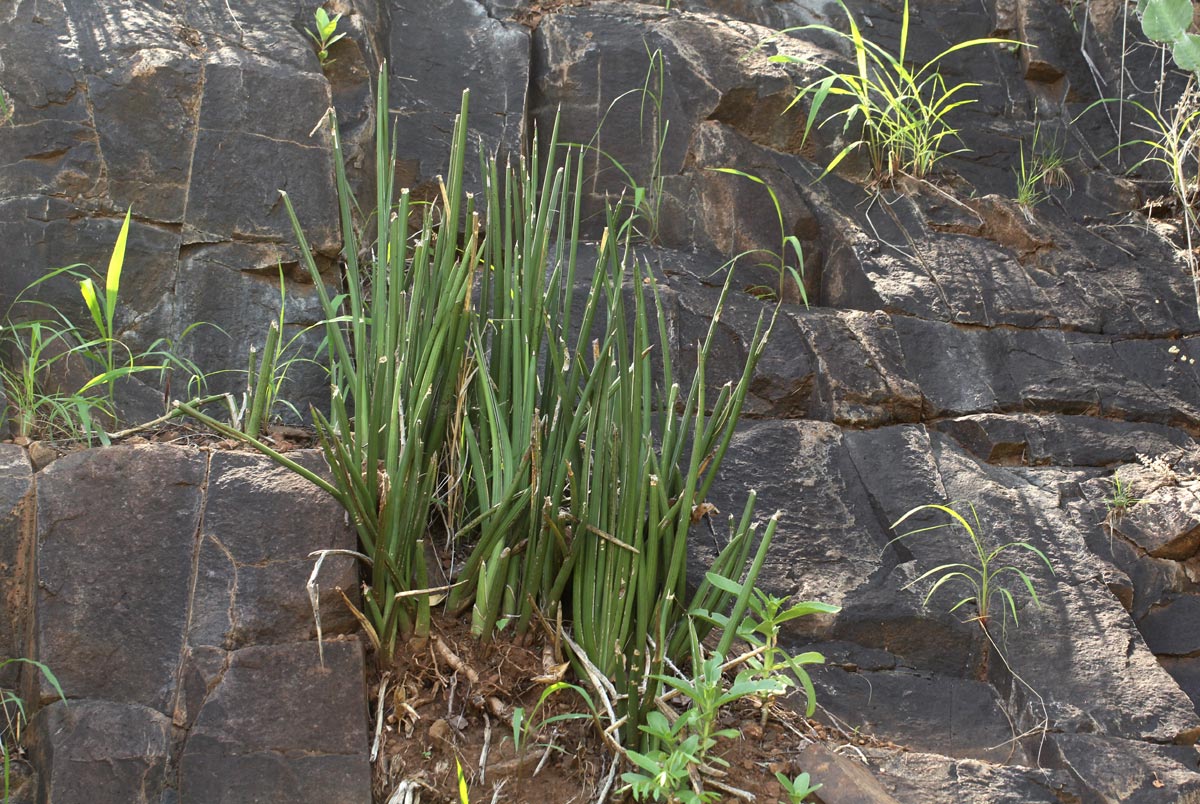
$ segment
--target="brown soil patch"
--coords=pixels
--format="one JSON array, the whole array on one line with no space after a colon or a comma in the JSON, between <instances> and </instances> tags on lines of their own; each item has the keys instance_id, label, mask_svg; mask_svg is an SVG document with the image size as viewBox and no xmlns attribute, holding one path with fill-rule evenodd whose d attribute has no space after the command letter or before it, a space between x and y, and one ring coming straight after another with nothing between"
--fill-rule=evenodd
<instances>
[{"instance_id":1,"label":"brown soil patch","mask_svg":"<svg viewBox=\"0 0 1200 804\"><path fill-rule=\"evenodd\" d=\"M373 771L374 802L386 804L402 787L420 792L424 801L457 802L456 760L462 764L472 803L555 804L596 801L614 761L590 720L569 720L534 729L519 755L513 743L512 714L517 706L531 713L550 678L545 677L554 664L553 651L540 644L522 645L510 641L482 644L470 636L467 623L461 619L436 618L430 639L401 651L392 668L372 681L370 709L373 720L381 712L383 719ZM879 745L865 736L848 734L804 718L786 706L774 706L764 723L761 709L749 702L723 710L719 727L736 729L740 737L722 740L714 752L729 763L716 783L752 794L759 803L787 800L774 775L778 771L793 777L804 769L795 760L808 743ZM574 692L566 689L553 694L535 718L540 723L558 714L586 711ZM630 768L621 765L611 792L622 789L620 774ZM721 801L739 801L737 794L724 792Z\"/></svg>"}]
</instances>

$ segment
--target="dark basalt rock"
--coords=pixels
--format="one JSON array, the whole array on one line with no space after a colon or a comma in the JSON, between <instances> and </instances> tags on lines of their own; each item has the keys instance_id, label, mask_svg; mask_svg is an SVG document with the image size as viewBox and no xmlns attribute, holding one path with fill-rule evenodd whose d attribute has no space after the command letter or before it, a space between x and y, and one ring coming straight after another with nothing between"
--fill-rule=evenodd
<instances>
[{"instance_id":1,"label":"dark basalt rock","mask_svg":"<svg viewBox=\"0 0 1200 804\"><path fill-rule=\"evenodd\" d=\"M116 791L104 801L158 801L157 790L178 789L180 802L229 800L362 802L369 799L362 647L354 640L325 645L325 667L320 662L306 585L314 549L353 549L356 540L338 504L299 476L256 454L194 451L147 445L90 450L61 457L38 475L34 642L16 649L49 665L72 702L44 709L34 754L49 801L78 801L73 791L92 785ZM355 593L359 571L352 557L331 556L318 579L325 638L356 628L336 589ZM25 672L38 700L51 703L57 695L43 676ZM138 750L98 739L107 729L128 731ZM315 471L324 471L318 453L297 451L292 458ZM18 549L33 542L32 518L23 518ZM142 732L162 727L163 738L147 739ZM165 764L166 758L182 755L180 767ZM14 468L13 495L21 475Z\"/></svg>"},{"instance_id":2,"label":"dark basalt rock","mask_svg":"<svg viewBox=\"0 0 1200 804\"><path fill-rule=\"evenodd\" d=\"M891 751L867 748L863 751L875 769L884 789L900 801L927 804L1061 804L1079 800L1075 779L1067 771L991 764L969 759L957 760L934 754Z\"/></svg>"},{"instance_id":3,"label":"dark basalt rock","mask_svg":"<svg viewBox=\"0 0 1200 804\"><path fill-rule=\"evenodd\" d=\"M199 686L201 700L189 714L194 717L179 762L179 804L203 804L216 801L250 801L273 802L320 801L356 804L372 800L367 762L366 701L361 683L364 676L363 651L358 641L327 643L323 667L316 662L316 646L311 642L256 646L224 653L187 662L184 675Z\"/></svg>"},{"instance_id":4,"label":"dark basalt rock","mask_svg":"<svg viewBox=\"0 0 1200 804\"><path fill-rule=\"evenodd\" d=\"M167 768L171 758L172 725L169 717L154 709L137 704L102 700L72 700L69 704L57 701L43 708L30 724L30 759L40 773L38 802L129 802L133 804L157 804L166 786Z\"/></svg>"},{"instance_id":5,"label":"dark basalt rock","mask_svg":"<svg viewBox=\"0 0 1200 804\"><path fill-rule=\"evenodd\" d=\"M402 184L426 199L434 192L463 87L472 87L471 129L487 149L515 156L562 111L560 141L588 144L587 232L598 236L604 207L631 179L656 194L639 224L678 371L689 370L733 256L734 289L717 326L708 379L713 390L739 375L755 325L784 301L750 391L743 421L711 500L728 516L756 489L760 516L784 509L760 584L774 594L841 604L839 615L789 622L788 646L821 648L831 665L814 673L832 711L919 752L864 751L887 796L923 804L1199 801L1192 743L1200 733L1195 611L1200 572L1193 472L1200 424L1200 317L1171 233L1132 214L1157 191L1104 171L1095 157L1117 144L1101 109L1065 125L1098 95L1088 59L1111 88L1128 68L1133 86L1151 86L1158 70L1120 54L1138 26L1109 0L1069 8L1043 0L1006 0L977 7L931 0L913 3L908 57L917 63L964 39L996 33L1039 47L966 49L943 62L946 81L980 83L954 118L965 147L928 180L867 185L861 157L817 180L846 140L838 123L803 132L807 101L786 110L799 88L849 60L845 41L801 31L754 50L780 28L822 22L845 30L841 9L805 0L675 0L671 9L630 2L536 4L522 0L344 0L343 40L323 70L303 29L313 23L310 0L157 0L118 10L87 0L19 0L0 23L0 84L15 113L0 131L0 308L49 268L80 262L104 269L126 208L134 208L117 328L136 349L208 321L175 347L209 371L240 368L278 310L282 263L288 337L323 318L277 191L287 190L332 289L340 246L326 109L337 108L351 181L364 198L373 182L374 72L387 59ZM254 456L143 446L65 455L35 476L18 446L0 446L0 654L35 656L53 667L72 701L66 708L34 673L0 677L33 689L44 707L28 730L43 801L367 801L361 648L355 642L330 642L320 669L304 590L310 550L356 544L339 508L302 482ZM912 506L972 499L989 543L1025 539L1049 556L1055 575L1027 552L1004 555L1033 578L1043 606L1016 593L1020 624L997 630L1002 662L966 607L947 612L967 592L945 586L925 605L931 567L973 559L963 535L943 529L896 541L891 525ZM1013 166L1038 127L1065 144L1070 182L1032 210L1012 203ZM333 588L355 589L358 569L345 557L327 561L320 581L326 634L353 628ZM898 50L902 7L849 3L872 40ZM800 241L809 310L773 267L784 236ZM286 395L302 412L327 394L323 371L297 363ZM65 277L38 296L78 321L87 320L75 285ZM655 50L663 54L662 108L639 95ZM1110 515L1114 468L1143 503ZM688 572L697 580L717 545L701 531ZM144 388L128 416L155 415L159 395ZM760 185L710 168L733 167L769 182L780 208ZM234 372L210 377L211 388L241 391ZM767 60L776 51L813 59L787 68ZM1132 462L1167 453L1168 472ZM308 334L300 349L311 356L320 333ZM1004 741L1046 722L1018 745Z\"/></svg>"},{"instance_id":6,"label":"dark basalt rock","mask_svg":"<svg viewBox=\"0 0 1200 804\"><path fill-rule=\"evenodd\" d=\"M198 528L201 522L206 462L201 454L163 447L123 447L78 453L59 459L38 475L36 602L33 655L52 668L69 696L143 706L170 716L180 658L188 628L189 595ZM56 693L40 678L38 700L50 701Z\"/></svg>"},{"instance_id":7,"label":"dark basalt rock","mask_svg":"<svg viewBox=\"0 0 1200 804\"><path fill-rule=\"evenodd\" d=\"M433 198L435 177L446 172L449 136L459 111L462 91L470 88L470 136L490 152L516 157L528 135L525 113L530 82L530 33L522 26L494 18L479 0L435 0L417 3L391 3L391 26L388 54L391 78L389 104L397 117L396 138L403 146L399 153L397 187L421 188L422 197ZM482 191L482 177L478 176L478 163L468 159L465 171L469 191ZM549 138L550 125L539 128L542 137Z\"/></svg>"},{"instance_id":8,"label":"dark basalt rock","mask_svg":"<svg viewBox=\"0 0 1200 804\"><path fill-rule=\"evenodd\" d=\"M995 464L1075 466L1108 466L1135 460L1138 453L1156 455L1178 448L1194 448L1195 441L1183 430L1145 423L1137 423L1082 416L1043 416L1027 414L979 414L937 422L936 428L952 437L980 459Z\"/></svg>"}]
</instances>

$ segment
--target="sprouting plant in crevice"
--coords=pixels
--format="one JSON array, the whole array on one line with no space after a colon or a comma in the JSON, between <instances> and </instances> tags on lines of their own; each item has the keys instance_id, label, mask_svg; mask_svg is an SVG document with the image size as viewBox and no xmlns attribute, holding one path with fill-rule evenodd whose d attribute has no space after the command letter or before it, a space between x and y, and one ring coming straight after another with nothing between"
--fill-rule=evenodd
<instances>
[{"instance_id":1,"label":"sprouting plant in crevice","mask_svg":"<svg viewBox=\"0 0 1200 804\"><path fill-rule=\"evenodd\" d=\"M721 167L708 170L743 178L763 186L768 193L777 216L780 232L780 242L779 251L768 254L775 259L767 265L778 273L778 286L774 288L752 288L748 291L763 298L785 299L790 295L787 291L786 280L790 277L801 301L807 307L809 302L805 285L802 276L804 265L803 249L799 240L795 235L788 234L784 221L782 208L777 195L772 187L760 177L732 168ZM795 260L795 265L788 264L789 251ZM749 254L742 254L730 261L731 266L741 257Z\"/></svg>"},{"instance_id":2,"label":"sprouting plant in crevice","mask_svg":"<svg viewBox=\"0 0 1200 804\"><path fill-rule=\"evenodd\" d=\"M306 32L313 40L316 45L318 57L322 68L330 65L335 61L328 56L330 47L345 37L345 33L336 33L339 23L343 15L338 13L331 17L323 7L318 6L314 13L315 30L306 28Z\"/></svg>"},{"instance_id":3,"label":"sprouting plant in crevice","mask_svg":"<svg viewBox=\"0 0 1200 804\"><path fill-rule=\"evenodd\" d=\"M1132 490L1127 482L1122 480L1118 473L1114 473L1108 481L1112 487L1112 493L1104 499L1106 511L1103 524L1108 530L1109 536L1109 547L1111 552L1113 539L1116 533L1116 528L1121 519L1133 508L1145 500L1133 496Z\"/></svg>"},{"instance_id":4,"label":"sprouting plant in crevice","mask_svg":"<svg viewBox=\"0 0 1200 804\"><path fill-rule=\"evenodd\" d=\"M999 599L1004 625L1010 615L1014 624L1019 624L1016 601L1012 591L1003 581L1014 575L1036 606L1041 604L1030 576L1022 569L1010 564L999 565L1003 555L1010 552L1024 551L1035 555L1054 574L1053 567L1043 551L1026 541L1011 541L993 548L984 543L982 527L974 505L968 501L945 505L929 504L914 507L890 526L894 529L921 512L939 512L949 517L950 521L906 532L892 539L889 544L917 535L947 528L959 528L969 541L974 561L943 564L926 571L907 585L912 586L931 578L936 579L923 600L926 605L938 590L954 580L966 587L968 594L958 600L948 611L953 612L968 604L975 605L976 617L970 618L987 631L993 617L995 600ZM970 512L971 522L955 509L956 505L966 505Z\"/></svg>"},{"instance_id":5,"label":"sprouting plant in crevice","mask_svg":"<svg viewBox=\"0 0 1200 804\"><path fill-rule=\"evenodd\" d=\"M983 529L974 505L968 501L956 501L945 505L933 504L920 505L908 511L891 526L893 530L910 518L924 512L943 513L950 521L919 528L903 533L891 540L889 544L914 536L946 528L959 529L969 540L974 560L939 565L923 573L904 587L908 588L931 578L935 579L922 602L926 607L939 588L955 582L966 588L967 593L948 610L952 612L973 603L977 614L969 620L977 623L984 637L979 674L980 680L986 680L989 673L990 657L994 651L1012 678L1036 699L1042 711L1042 717L1039 723L1019 735L1014 728L1011 744L1013 752L1023 738L1037 734L1044 740L1049 726L1049 715L1042 695L1012 667L1001 647L1005 630L1010 616L1014 625L1019 625L1016 599L1007 581L1013 577L1021 584L1015 588L1025 590L1036 607L1042 607L1032 579L1024 570L1011 564L1000 565L1004 554L1025 552L1031 554L1048 568L1053 577L1053 565L1040 549L1026 541L1011 541L992 548L985 543ZM1000 641L994 636L992 625L997 598L1001 611L1002 623ZM970 515L970 521L956 507L966 507Z\"/></svg>"},{"instance_id":6,"label":"sprouting plant in crevice","mask_svg":"<svg viewBox=\"0 0 1200 804\"><path fill-rule=\"evenodd\" d=\"M662 162L671 122L665 117L663 108L666 88L666 61L661 48L652 51L648 43L644 43L648 59L648 64L643 85L621 93L607 107L590 142L583 146L606 159L621 175L627 184L628 198L621 196L619 217L643 241L654 244L658 239L665 178ZM652 156L646 177L638 177L618 159L598 145L607 118L623 100L637 95L640 99L638 123L641 139Z\"/></svg>"},{"instance_id":7,"label":"sprouting plant in crevice","mask_svg":"<svg viewBox=\"0 0 1200 804\"><path fill-rule=\"evenodd\" d=\"M1135 506L1144 501L1132 495L1129 485L1122 480L1119 475L1115 474L1109 481L1113 488L1112 494L1104 500L1110 521L1119 519Z\"/></svg>"},{"instance_id":8,"label":"sprouting plant in crevice","mask_svg":"<svg viewBox=\"0 0 1200 804\"><path fill-rule=\"evenodd\" d=\"M1063 154L1062 147L1055 138L1048 143L1042 137L1041 123L1037 123L1027 157L1024 140L1019 144L1019 161L1014 170L1017 186L1016 201L1028 217L1032 213L1032 209L1047 199L1051 189L1070 185L1070 180L1065 169L1067 161Z\"/></svg>"},{"instance_id":9,"label":"sprouting plant in crevice","mask_svg":"<svg viewBox=\"0 0 1200 804\"><path fill-rule=\"evenodd\" d=\"M990 37L973 39L950 46L923 65L912 67L907 54L910 16L908 0L904 1L899 51L894 54L865 37L849 8L837 0L849 21L849 34L819 23L786 29L760 43L760 47L786 34L816 30L850 42L856 62L852 70L842 71L820 64L827 75L803 88L788 108L806 99L810 102L804 133L806 141L815 123L824 126L841 117L843 131L855 138L829 162L822 176L835 169L844 158L861 148L867 152L875 178L886 179L900 172L919 178L927 176L944 157L965 150L945 151L944 144L958 138L959 130L949 120L956 109L975 102L963 92L980 84L964 81L949 87L938 66L946 56L961 50L993 44L1014 45L1017 41ZM821 108L831 96L845 101L848 105L821 118ZM801 59L784 53L771 56L772 62L795 63Z\"/></svg>"},{"instance_id":10,"label":"sprouting plant in crevice","mask_svg":"<svg viewBox=\"0 0 1200 804\"><path fill-rule=\"evenodd\" d=\"M1200 215L1197 211L1197 182L1200 175L1200 89L1194 74L1188 80L1178 100L1172 104L1165 102L1160 93L1151 105L1132 99L1107 98L1097 101L1085 108L1080 116L1098 106L1116 103L1133 109L1140 113L1142 121L1136 125L1144 134L1121 143L1109 153L1122 151L1130 147L1142 147L1145 155L1127 169L1130 173L1145 165L1156 165L1166 171L1172 199L1180 214L1185 242L1185 248L1182 255L1191 275L1196 309L1200 315L1200 263L1195 252L1200 245Z\"/></svg>"}]
</instances>

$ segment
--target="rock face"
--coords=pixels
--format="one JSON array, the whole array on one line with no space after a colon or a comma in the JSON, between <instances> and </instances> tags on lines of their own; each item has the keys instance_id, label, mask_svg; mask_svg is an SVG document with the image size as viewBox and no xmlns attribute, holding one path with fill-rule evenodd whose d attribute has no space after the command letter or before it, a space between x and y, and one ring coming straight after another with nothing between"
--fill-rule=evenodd
<instances>
[{"instance_id":1,"label":"rock face","mask_svg":"<svg viewBox=\"0 0 1200 804\"><path fill-rule=\"evenodd\" d=\"M1 307L50 267L82 262L104 267L125 209L134 208L119 324L130 343L145 346L205 321L180 347L207 371L240 367L278 309L281 264L291 334L321 319L315 290L302 274L277 190L286 189L332 286L340 241L325 110L336 108L352 183L370 186L373 73L387 60L403 185L433 193L462 88L473 89L471 126L489 148L515 155L561 113L560 140L588 144L587 235L599 234L599 211L632 183L641 189L639 250L661 282L678 366L693 358L728 269L738 290L722 313L708 377L715 385L737 376L756 322L783 302L713 503L734 511L753 487L764 511L784 509L762 582L773 593L840 604L839 616L789 623L788 643L822 650L830 661L813 674L828 715L911 750L867 750L878 785L845 776L846 794L906 802L1200 802L1195 744L1200 732L1200 466L1195 439L1200 432L1200 322L1177 238L1142 215L1143 196L1158 192L1104 169L1095 156L1118 144L1102 109L1083 110L1128 69L1132 85L1150 86L1155 65L1120 56L1137 26L1125 4L1005 0L977 5L913 0L908 57L918 63L967 38L997 34L1038 47L964 49L941 63L947 83L970 82L976 103L953 111L964 151L945 158L933 180L867 183L861 157L819 179L845 142L839 123L804 131L807 103L790 106L796 91L848 59L844 41L795 25L846 25L840 8L807 0L675 0L671 8L631 2L338 0L346 36L323 71L304 33L315 4L301 0L156 0L116 10L88 0L18 0L0 16L0 87L15 111L0 135ZM73 801L92 789L113 801L367 801L361 695L334 683L362 677L358 643L333 643L317 669L303 587L309 549L354 544L338 512L293 478L245 455L128 447L65 457L35 477L18 447L0 447L0 594L10 615L0 619L0 651L35 653L54 668L73 701L63 708L43 685L31 743L45 801ZM948 583L926 601L934 566L975 560L964 533L944 528L896 541L892 524L917 504L972 500L986 544L1025 542L1045 553L1054 571L1020 548L1002 557L1031 576L1042 606L1014 587L1017 622L980 628L971 605L948 611L968 591ZM1032 210L1012 202L1014 169L1039 127L1066 150L1062 184ZM895 52L901 39L901 4L848 2L870 38ZM324 396L325 377L300 365L285 395L301 407ZM776 267L786 237L803 246L803 289ZM68 282L46 285L44 298L81 321L77 290ZM321 589L355 588L355 567L328 561ZM328 597L326 632L353 625ZM254 706L266 688L287 704L267 714ZM809 61L786 68L768 57L780 53ZM212 387L239 387L231 373L210 378ZM709 555L701 544L691 566L698 577ZM764 185L711 168L736 168Z\"/></svg>"},{"instance_id":2,"label":"rock face","mask_svg":"<svg viewBox=\"0 0 1200 804\"><path fill-rule=\"evenodd\" d=\"M42 675L25 673L36 699L48 704L31 723L34 756L46 801L180 801L367 801L370 795L362 647L356 640L329 643L322 668L312 636L312 616L305 588L313 549L352 549L356 541L336 503L290 471L246 453L209 453L149 445L84 451L61 458L37 475L36 531L30 516L14 543L37 554L31 642L16 647L51 667L71 701L63 705ZM335 556L325 561L321 580L322 625L328 637L354 628L335 589L355 590L358 569L351 557ZM317 453L304 453L298 460L316 470L322 463ZM85 790L104 790L103 798L88 799Z\"/></svg>"},{"instance_id":3,"label":"rock face","mask_svg":"<svg viewBox=\"0 0 1200 804\"><path fill-rule=\"evenodd\" d=\"M19 657L29 620L30 598L33 568L32 543L26 538L34 507L32 469L23 449L12 445L0 445L0 608L4 615L0 620L0 655L6 658ZM0 685L10 688L14 687L21 669L13 664L0 670Z\"/></svg>"}]
</instances>

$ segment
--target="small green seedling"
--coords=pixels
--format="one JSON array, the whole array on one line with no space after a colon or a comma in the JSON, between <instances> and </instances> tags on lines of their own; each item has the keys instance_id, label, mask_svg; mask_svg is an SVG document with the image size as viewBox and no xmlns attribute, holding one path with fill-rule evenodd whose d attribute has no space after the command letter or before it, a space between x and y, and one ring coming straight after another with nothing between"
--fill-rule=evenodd
<instances>
[{"instance_id":1,"label":"small green seedling","mask_svg":"<svg viewBox=\"0 0 1200 804\"><path fill-rule=\"evenodd\" d=\"M814 685L803 666L824 663L824 655L813 650L793 657L778 645L781 625L791 620L813 614L833 614L840 611L839 607L819 602L802 602L785 608L786 600L770 595L755 587L749 599L751 614L740 619L735 626L737 637L746 642L757 655L747 660L754 677L761 679L776 679L784 691L798 684L805 692L807 702L806 713L809 717L815 712L816 698ZM741 593L741 585L710 572L706 574L707 580L716 587L735 595ZM698 611L695 616L713 623L725 631L731 628L730 618L722 614ZM771 704L778 695L768 690L761 698L763 705L762 717L765 722Z\"/></svg>"},{"instance_id":2,"label":"small green seedling","mask_svg":"<svg viewBox=\"0 0 1200 804\"><path fill-rule=\"evenodd\" d=\"M1031 146L1027 158L1024 141L1020 144L1019 165L1013 171L1017 182L1017 194L1015 199L1018 205L1029 215L1034 207L1048 199L1049 189L1070 184L1070 179L1065 170L1066 160L1063 155L1061 145L1054 139L1047 145L1041 134L1041 127L1039 123L1035 128Z\"/></svg>"},{"instance_id":3,"label":"small green seedling","mask_svg":"<svg viewBox=\"0 0 1200 804\"><path fill-rule=\"evenodd\" d=\"M323 7L317 7L314 13L314 19L317 30L306 29L306 33L313 39L316 44L319 61L322 67L332 64L334 60L329 58L329 49L334 44L345 37L345 33L335 33L343 15L339 13L331 17Z\"/></svg>"},{"instance_id":4,"label":"small green seedling","mask_svg":"<svg viewBox=\"0 0 1200 804\"><path fill-rule=\"evenodd\" d=\"M789 778L783 773L778 772L774 775L783 788L791 804L802 804L807 797L822 787L821 784L812 784L809 773L800 773L794 780Z\"/></svg>"},{"instance_id":5,"label":"small green seedling","mask_svg":"<svg viewBox=\"0 0 1200 804\"><path fill-rule=\"evenodd\" d=\"M1126 513L1133 507L1144 500L1133 497L1129 485L1122 481L1115 473L1109 482L1113 485L1113 494L1105 500L1105 504L1111 518L1118 519Z\"/></svg>"},{"instance_id":6,"label":"small green seedling","mask_svg":"<svg viewBox=\"0 0 1200 804\"><path fill-rule=\"evenodd\" d=\"M587 691L576 685L561 681L549 685L541 694L536 704L527 714L523 707L515 707L513 711L512 726L514 749L518 756L518 762L522 762L531 740L535 738L542 728L553 723L581 719L598 721L597 711ZM536 720L538 713L551 696L562 690L573 690L582 698L588 709L588 713L573 711L553 716L541 721Z\"/></svg>"},{"instance_id":7,"label":"small green seedling","mask_svg":"<svg viewBox=\"0 0 1200 804\"><path fill-rule=\"evenodd\" d=\"M1019 625L1015 600L1012 591L1000 582L1001 576L1016 575L1028 592L1035 606L1040 607L1040 601L1032 581L1026 572L1012 565L996 566L1000 556L1011 550L1023 550L1032 553L1045 564L1053 576L1053 567L1044 553L1026 541L1007 542L989 551L984 545L981 533L982 529L974 504L967 502L974 526L953 507L964 503L952 502L947 505L927 504L911 509L892 525L893 530L914 515L926 511L940 512L950 517L952 521L921 528L901 534L890 541L889 545L907 537L947 527L959 526L970 540L975 553L976 563L953 563L940 565L923 573L906 587L910 587L932 577L937 579L927 593L924 602L925 606L942 586L956 579L966 583L972 593L957 601L948 611L953 612L969 603L975 603L977 614L974 618L986 631L992 616L994 598L1000 597L1006 624L1008 615L1012 617L1014 624Z\"/></svg>"}]
</instances>

